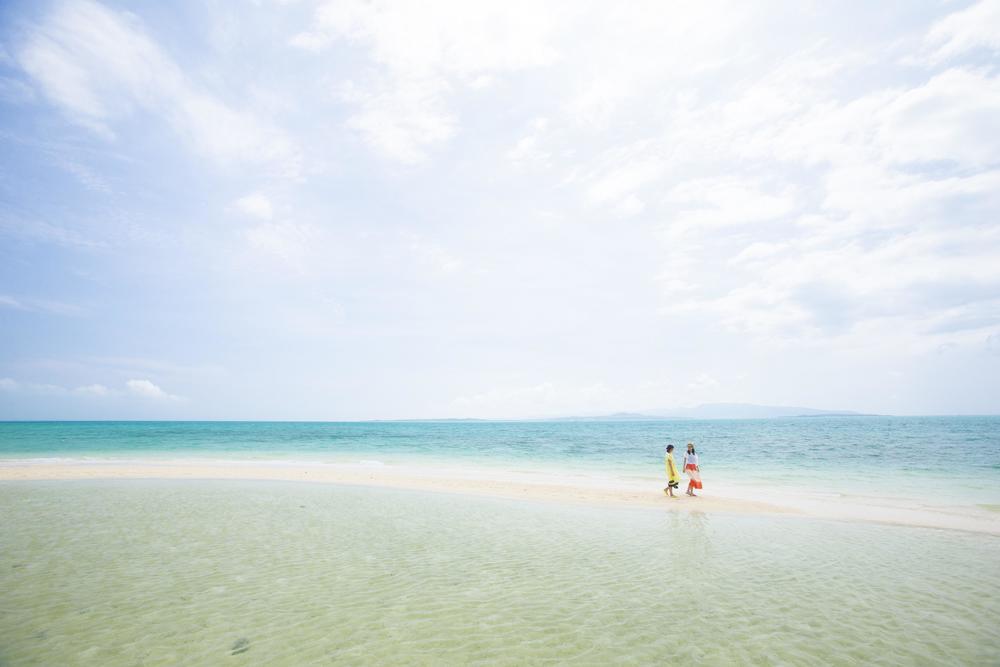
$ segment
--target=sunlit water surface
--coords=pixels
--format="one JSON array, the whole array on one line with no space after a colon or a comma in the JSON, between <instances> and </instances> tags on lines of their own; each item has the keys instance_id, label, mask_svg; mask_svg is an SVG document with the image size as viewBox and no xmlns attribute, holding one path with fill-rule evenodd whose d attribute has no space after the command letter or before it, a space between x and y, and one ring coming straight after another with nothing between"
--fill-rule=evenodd
<instances>
[{"instance_id":1,"label":"sunlit water surface","mask_svg":"<svg viewBox=\"0 0 1000 667\"><path fill-rule=\"evenodd\" d=\"M395 490L262 482L93 481L89 482L7 482L0 491L0 665L92 665L553 664L1000 664L1000 538L955 532L798 519L571 506Z\"/></svg>"}]
</instances>

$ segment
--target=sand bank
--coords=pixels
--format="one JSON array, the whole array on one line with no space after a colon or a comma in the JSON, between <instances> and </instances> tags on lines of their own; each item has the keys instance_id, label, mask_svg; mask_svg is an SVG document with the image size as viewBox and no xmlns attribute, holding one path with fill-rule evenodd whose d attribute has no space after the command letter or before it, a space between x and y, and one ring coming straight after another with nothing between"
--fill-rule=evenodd
<instances>
[{"instance_id":1,"label":"sand bank","mask_svg":"<svg viewBox=\"0 0 1000 667\"><path fill-rule=\"evenodd\" d=\"M958 530L1000 535L1000 513L980 506L938 506L905 499L801 493L756 489L750 490L718 486L693 499L680 492L676 498L665 497L660 480L639 481L579 474L562 474L494 469L449 467L438 468L365 464L274 461L130 460L0 459L0 481L110 479L186 479L299 481L396 488L543 501L658 508L667 511L690 511L796 515L839 520L873 522Z\"/></svg>"}]
</instances>

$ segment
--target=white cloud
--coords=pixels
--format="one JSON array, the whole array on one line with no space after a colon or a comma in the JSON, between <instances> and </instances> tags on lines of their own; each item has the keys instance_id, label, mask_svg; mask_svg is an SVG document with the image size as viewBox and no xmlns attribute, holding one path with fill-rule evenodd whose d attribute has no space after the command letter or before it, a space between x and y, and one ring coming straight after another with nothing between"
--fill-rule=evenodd
<instances>
[{"instance_id":1,"label":"white cloud","mask_svg":"<svg viewBox=\"0 0 1000 667\"><path fill-rule=\"evenodd\" d=\"M177 400L178 397L167 393L154 383L147 379L133 379L126 382L127 389L133 394L145 398L157 400Z\"/></svg>"},{"instance_id":2,"label":"white cloud","mask_svg":"<svg viewBox=\"0 0 1000 667\"><path fill-rule=\"evenodd\" d=\"M66 394L68 391L65 387L53 384L29 382L27 383L17 381L10 378L0 378L0 390L38 396L57 396Z\"/></svg>"},{"instance_id":3,"label":"white cloud","mask_svg":"<svg viewBox=\"0 0 1000 667\"><path fill-rule=\"evenodd\" d=\"M324 47L340 39L360 43L371 50L372 59L392 70L422 74L443 71L470 76L485 72L518 70L552 62L556 55L547 42L554 20L550 9L525 0L480 2L473 5L455 0L437 0L417 5L377 1L350 0L324 3L316 11L312 28L294 39L314 49Z\"/></svg>"},{"instance_id":4,"label":"white cloud","mask_svg":"<svg viewBox=\"0 0 1000 667\"><path fill-rule=\"evenodd\" d=\"M411 233L404 233L403 237L407 244L409 252L416 260L418 264L429 269L434 273L441 274L451 274L461 270L463 262L447 250L440 244Z\"/></svg>"},{"instance_id":5,"label":"white cloud","mask_svg":"<svg viewBox=\"0 0 1000 667\"><path fill-rule=\"evenodd\" d=\"M317 9L312 27L292 38L291 45L318 53L339 40L368 51L380 70L370 79L352 84L340 92L343 99L359 108L347 121L375 150L392 159L411 164L424 160L432 147L453 137L459 125L448 99L459 89L482 90L486 76L547 65L557 57L547 41L554 22L547 7L521 0L468 3L440 0L420 4L349 1L326 2Z\"/></svg>"},{"instance_id":6,"label":"white cloud","mask_svg":"<svg viewBox=\"0 0 1000 667\"><path fill-rule=\"evenodd\" d=\"M1000 149L1000 78L980 72L955 68L936 75L925 84L899 95L881 111L877 142L887 161L899 163L942 160L954 161L964 166L979 168L996 164Z\"/></svg>"},{"instance_id":7,"label":"white cloud","mask_svg":"<svg viewBox=\"0 0 1000 667\"><path fill-rule=\"evenodd\" d=\"M670 4L655 2L636 2L613 8L597 3L574 3L565 5L575 10L559 22L566 32L559 42L561 60L571 65L563 74L568 80L570 91L561 102L567 122L587 131L603 132L621 122L647 121L644 112L653 111L652 117L657 118L674 91L749 54L740 52L740 46L733 43L742 35L755 35L748 4L712 0L698 3Z\"/></svg>"},{"instance_id":8,"label":"white cloud","mask_svg":"<svg viewBox=\"0 0 1000 667\"><path fill-rule=\"evenodd\" d=\"M640 214L646 209L646 203L634 194L629 194L619 202L615 209L618 214L622 217L632 217Z\"/></svg>"},{"instance_id":9,"label":"white cloud","mask_svg":"<svg viewBox=\"0 0 1000 667\"><path fill-rule=\"evenodd\" d=\"M570 385L548 381L529 385L496 387L488 390L456 398L451 403L455 415L494 417L505 416L534 417L566 415L574 410L582 410L585 414L605 410L614 400L613 391L602 382Z\"/></svg>"},{"instance_id":10,"label":"white cloud","mask_svg":"<svg viewBox=\"0 0 1000 667\"><path fill-rule=\"evenodd\" d=\"M76 396L94 398L103 398L116 395L120 393L113 390L102 384L98 383L78 386L72 389L59 384L32 382L19 382L9 378L0 378L0 390L39 396ZM175 400L177 397L167 394L154 384L146 380L132 380L127 383L128 390L134 394L150 398Z\"/></svg>"},{"instance_id":11,"label":"white cloud","mask_svg":"<svg viewBox=\"0 0 1000 667\"><path fill-rule=\"evenodd\" d=\"M1000 322L996 295L1000 293L1000 265L994 260L1000 248L1000 234L973 229L950 231L909 231L867 247L859 241L848 241L835 245L812 245L807 238L779 245L753 244L736 257L753 270L745 282L726 289L723 295L713 298L700 294L687 298L678 306L711 313L732 329L768 336L775 334L813 339L864 329L866 323L883 323L879 326L905 328L918 335L939 331L983 330Z\"/></svg>"},{"instance_id":12,"label":"white cloud","mask_svg":"<svg viewBox=\"0 0 1000 667\"><path fill-rule=\"evenodd\" d=\"M301 160L298 149L284 133L246 111L233 108L190 80L179 66L146 32L140 20L130 13L113 11L89 0L67 0L60 3L29 31L28 39L16 54L19 63L49 98L67 112L71 118L110 139L114 137L116 123L141 111L159 116L201 153L222 162L244 161L267 165L278 175L297 176Z\"/></svg>"},{"instance_id":13,"label":"white cloud","mask_svg":"<svg viewBox=\"0 0 1000 667\"><path fill-rule=\"evenodd\" d=\"M759 185L746 180L726 179L703 179L695 181L687 181L676 186L666 195L666 201L678 209L677 218L669 225L672 232L686 232L692 229L708 230L721 227L745 225L779 219L790 213L794 206L794 193L787 187L777 192L763 191Z\"/></svg>"},{"instance_id":14,"label":"white cloud","mask_svg":"<svg viewBox=\"0 0 1000 667\"><path fill-rule=\"evenodd\" d=\"M697 393L714 390L720 385L719 381L709 373L703 372L697 375L687 386L687 389L691 392Z\"/></svg>"},{"instance_id":15,"label":"white cloud","mask_svg":"<svg viewBox=\"0 0 1000 667\"><path fill-rule=\"evenodd\" d=\"M284 269L289 269L297 274L305 274L311 268L317 252L323 252L318 244L319 232L312 226L307 224L286 222L260 224L249 229L244 234L250 248L258 255L275 262Z\"/></svg>"},{"instance_id":16,"label":"white cloud","mask_svg":"<svg viewBox=\"0 0 1000 667\"><path fill-rule=\"evenodd\" d=\"M348 118L347 125L358 132L371 147L385 156L406 164L419 163L427 157L427 149L433 145L448 139L455 133L456 120L443 101L444 82L430 79L414 79L365 89L352 85L342 91L342 99L359 107L359 112Z\"/></svg>"},{"instance_id":17,"label":"white cloud","mask_svg":"<svg viewBox=\"0 0 1000 667\"><path fill-rule=\"evenodd\" d=\"M539 117L531 121L528 133L521 137L506 154L507 159L516 166L538 165L545 166L550 166L551 153L542 148L545 134L549 124L548 119Z\"/></svg>"},{"instance_id":18,"label":"white cloud","mask_svg":"<svg viewBox=\"0 0 1000 667\"><path fill-rule=\"evenodd\" d=\"M239 199L235 203L236 208L250 216L268 220L272 218L273 212L271 201L264 195L260 193L252 193Z\"/></svg>"},{"instance_id":19,"label":"white cloud","mask_svg":"<svg viewBox=\"0 0 1000 667\"><path fill-rule=\"evenodd\" d=\"M529 162L542 161L549 157L549 154L541 151L537 148L538 141L538 137L534 135L527 135L518 140L514 147L507 152L508 159L515 164Z\"/></svg>"},{"instance_id":20,"label":"white cloud","mask_svg":"<svg viewBox=\"0 0 1000 667\"><path fill-rule=\"evenodd\" d=\"M92 384L90 385L81 386L74 389L74 393L85 396L98 397L104 397L110 395L110 391L106 386L99 384Z\"/></svg>"},{"instance_id":21,"label":"white cloud","mask_svg":"<svg viewBox=\"0 0 1000 667\"><path fill-rule=\"evenodd\" d=\"M587 192L587 200L594 205L613 204L620 206L634 196L640 189L661 179L665 175L666 165L661 157L648 155L644 147L619 151L607 158L610 164L604 165L591 177Z\"/></svg>"},{"instance_id":22,"label":"white cloud","mask_svg":"<svg viewBox=\"0 0 1000 667\"><path fill-rule=\"evenodd\" d=\"M1000 78L989 70L955 66L904 86L871 87L850 95L831 86L872 66L865 54L830 55L819 46L709 99L679 93L667 116L666 139L652 137L603 151L570 171L570 180L586 203L624 202L633 195L646 205L643 216L658 220L662 250L660 268L651 272L663 293L666 312L693 312L739 332L816 341L854 331L885 338L894 327L934 338L938 330L989 326L997 321L990 289L997 290L1000 247L991 222L1000 206L996 155L1000 154Z\"/></svg>"},{"instance_id":23,"label":"white cloud","mask_svg":"<svg viewBox=\"0 0 1000 667\"><path fill-rule=\"evenodd\" d=\"M936 23L927 34L926 41L934 50L930 56L932 61L936 62L951 58L977 48L983 48L995 50L1000 49L1000 0L982 0L964 9L950 14Z\"/></svg>"}]
</instances>

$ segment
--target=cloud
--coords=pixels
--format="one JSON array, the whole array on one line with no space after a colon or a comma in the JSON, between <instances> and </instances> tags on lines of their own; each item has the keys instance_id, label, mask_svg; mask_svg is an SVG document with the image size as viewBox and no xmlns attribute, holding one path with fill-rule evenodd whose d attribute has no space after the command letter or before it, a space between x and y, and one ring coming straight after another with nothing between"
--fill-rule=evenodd
<instances>
[{"instance_id":1,"label":"cloud","mask_svg":"<svg viewBox=\"0 0 1000 667\"><path fill-rule=\"evenodd\" d=\"M776 192L768 192L761 185L745 179L720 179L716 178L684 182L674 187L666 196L666 201L678 210L675 220L670 223L669 228L672 233L681 233L694 229L703 233L708 230L730 226L748 225L781 219L794 209L794 193L787 187Z\"/></svg>"},{"instance_id":2,"label":"cloud","mask_svg":"<svg viewBox=\"0 0 1000 667\"><path fill-rule=\"evenodd\" d=\"M934 50L930 55L931 62L939 62L960 55L977 48L1000 50L1000 3L996 0L983 0L966 8L948 15L934 24L928 32L925 41Z\"/></svg>"},{"instance_id":3,"label":"cloud","mask_svg":"<svg viewBox=\"0 0 1000 667\"><path fill-rule=\"evenodd\" d=\"M687 386L688 390L694 392L699 392L716 389L720 384L718 380L708 373L702 372L697 375Z\"/></svg>"},{"instance_id":4,"label":"cloud","mask_svg":"<svg viewBox=\"0 0 1000 667\"><path fill-rule=\"evenodd\" d=\"M351 85L342 89L342 99L359 107L359 111L348 119L347 126L357 131L370 146L383 155L405 164L415 164L426 160L428 149L435 144L449 139L455 132L456 120L443 101L444 83L431 80L408 80L364 89Z\"/></svg>"},{"instance_id":5,"label":"cloud","mask_svg":"<svg viewBox=\"0 0 1000 667\"><path fill-rule=\"evenodd\" d=\"M76 394L85 396L98 397L104 397L110 395L111 391L106 386L99 384L92 384L90 385L80 386L73 390Z\"/></svg>"},{"instance_id":6,"label":"cloud","mask_svg":"<svg viewBox=\"0 0 1000 667\"><path fill-rule=\"evenodd\" d=\"M269 199L261 193L253 193L236 200L235 205L242 212L250 216L268 220L272 218L273 212L272 205Z\"/></svg>"},{"instance_id":7,"label":"cloud","mask_svg":"<svg viewBox=\"0 0 1000 667\"><path fill-rule=\"evenodd\" d=\"M658 124L662 111L675 91L726 67L753 52L740 42L740 38L760 34L747 4L707 1L697 3L671 4L640 2L609 10L599 4L581 3L567 4L575 10L560 20L559 62L570 66L560 74L568 80L568 90L560 102L566 122L587 132L605 132L610 128L619 129L622 123Z\"/></svg>"},{"instance_id":8,"label":"cloud","mask_svg":"<svg viewBox=\"0 0 1000 667\"><path fill-rule=\"evenodd\" d=\"M520 0L469 3L441 0L413 5L407 3L347 1L321 3L315 13L312 26L291 39L291 45L317 53L340 41L366 51L378 69L368 80L353 81L339 92L341 98L358 109L347 122L376 152L399 162L411 164L426 160L429 150L457 134L459 122L448 101L458 90L481 90L490 76L544 66L554 61L556 56L547 39L555 22L548 7Z\"/></svg>"},{"instance_id":9,"label":"cloud","mask_svg":"<svg viewBox=\"0 0 1000 667\"><path fill-rule=\"evenodd\" d=\"M319 231L310 224L286 222L260 224L245 231L245 238L248 245L255 254L274 262L283 269L290 270L297 275L305 275L312 268L317 250Z\"/></svg>"},{"instance_id":10,"label":"cloud","mask_svg":"<svg viewBox=\"0 0 1000 667\"><path fill-rule=\"evenodd\" d=\"M430 269L433 273L445 275L457 272L463 267L463 262L447 250L440 244L412 233L404 233L403 237L406 241L411 255L420 266Z\"/></svg>"},{"instance_id":11,"label":"cloud","mask_svg":"<svg viewBox=\"0 0 1000 667\"><path fill-rule=\"evenodd\" d=\"M1000 293L1000 268L995 261L1000 245L1000 235L973 230L904 232L867 247L858 241L847 241L831 246L813 244L808 237L779 246L750 245L736 257L752 271L745 282L726 290L722 296L706 299L704 293L688 297L675 306L714 313L727 327L766 336L776 334L812 338L843 334L868 322L883 322L885 326L905 327L915 332L956 331L991 327L1000 322L996 295Z\"/></svg>"},{"instance_id":12,"label":"cloud","mask_svg":"<svg viewBox=\"0 0 1000 667\"><path fill-rule=\"evenodd\" d=\"M311 28L293 38L294 45L316 50L326 48L339 39L357 43L369 49L373 60L394 71L419 74L423 73L446 72L471 77L494 71L514 71L550 63L556 56L547 40L556 20L548 9L526 0L505 1L493 0L472 5L456 0L435 0L417 6L390 2L350 0L344 2L325 2L317 8Z\"/></svg>"},{"instance_id":13,"label":"cloud","mask_svg":"<svg viewBox=\"0 0 1000 667\"><path fill-rule=\"evenodd\" d=\"M111 10L88 0L66 0L59 3L36 25L29 30L27 39L16 52L18 62L51 101L61 108L76 122L110 140L114 138L116 125L141 111L158 116L200 153L223 163L242 161L266 165L277 175L298 176L301 159L298 148L282 131L257 118L250 112L234 108L190 80L179 66L146 32L140 20L133 14Z\"/></svg>"},{"instance_id":14,"label":"cloud","mask_svg":"<svg viewBox=\"0 0 1000 667\"><path fill-rule=\"evenodd\" d=\"M30 383L19 382L11 378L0 378L0 390L8 392L16 392L22 394L41 396L57 396L66 394L68 391L65 387L52 384L28 382Z\"/></svg>"},{"instance_id":15,"label":"cloud","mask_svg":"<svg viewBox=\"0 0 1000 667\"><path fill-rule=\"evenodd\" d=\"M567 416L567 411L581 410L586 411L601 411L614 401L613 391L602 382L569 385L548 381L535 384L516 386L501 386L480 392L455 398L451 403L456 415L483 417L513 416L528 417L551 416Z\"/></svg>"},{"instance_id":16,"label":"cloud","mask_svg":"<svg viewBox=\"0 0 1000 667\"><path fill-rule=\"evenodd\" d=\"M967 167L980 168L997 165L1000 152L1000 78L978 71L954 68L932 77L926 84L907 91L894 99L881 110L876 141L886 160L895 163L950 161Z\"/></svg>"},{"instance_id":17,"label":"cloud","mask_svg":"<svg viewBox=\"0 0 1000 667\"><path fill-rule=\"evenodd\" d=\"M644 139L605 151L572 172L587 204L637 195L646 205L642 215L657 218L662 250L659 277L665 312L698 314L739 333L814 341L854 334L884 341L893 329L911 331L931 344L939 332L977 331L996 322L994 295L1000 287L1000 240L991 221L999 207L1000 78L990 69L955 66L892 87L872 86L849 95L831 84L855 77L869 61L864 55L832 59L820 47L706 100L679 95L671 111L667 139Z\"/></svg>"},{"instance_id":18,"label":"cloud","mask_svg":"<svg viewBox=\"0 0 1000 667\"><path fill-rule=\"evenodd\" d=\"M586 192L588 202L595 205L615 204L620 206L631 198L642 188L661 180L665 173L665 163L661 157L649 155L642 146L637 148L618 151L606 158L609 165L602 165L598 172L589 177L590 183Z\"/></svg>"},{"instance_id":19,"label":"cloud","mask_svg":"<svg viewBox=\"0 0 1000 667\"><path fill-rule=\"evenodd\" d=\"M29 382L25 383L16 381L10 378L0 378L0 390L11 392L17 392L29 395L54 396L67 396L71 395L94 398L102 398L114 395L118 393L101 384L97 383L81 386L71 389L61 385L47 383Z\"/></svg>"},{"instance_id":20,"label":"cloud","mask_svg":"<svg viewBox=\"0 0 1000 667\"><path fill-rule=\"evenodd\" d=\"M540 117L532 120L528 132L518 140L515 144L506 154L507 159L515 166L541 166L546 167L551 166L550 159L553 155L541 147L549 124L548 118Z\"/></svg>"},{"instance_id":21,"label":"cloud","mask_svg":"<svg viewBox=\"0 0 1000 667\"><path fill-rule=\"evenodd\" d=\"M654 380L642 379L624 384L615 382L593 380L572 382L548 380L535 383L498 382L494 387L454 398L450 403L451 414L456 416L490 418L509 418L514 417L535 418L596 415L625 411L648 410L652 412L677 405L732 399L722 392L732 388L705 371L691 371L691 380L667 380L661 376ZM729 384L734 385L740 382L730 380Z\"/></svg>"},{"instance_id":22,"label":"cloud","mask_svg":"<svg viewBox=\"0 0 1000 667\"><path fill-rule=\"evenodd\" d=\"M140 397L156 400L177 400L180 398L167 393L158 386L147 379L134 379L126 381L126 386L129 392Z\"/></svg>"}]
</instances>

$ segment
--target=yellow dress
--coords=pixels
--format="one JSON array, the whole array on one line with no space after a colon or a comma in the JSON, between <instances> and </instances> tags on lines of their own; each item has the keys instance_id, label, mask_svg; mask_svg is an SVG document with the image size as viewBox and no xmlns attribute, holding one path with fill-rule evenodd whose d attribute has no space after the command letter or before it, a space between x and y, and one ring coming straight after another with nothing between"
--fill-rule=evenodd
<instances>
[{"instance_id":1,"label":"yellow dress","mask_svg":"<svg viewBox=\"0 0 1000 667\"><path fill-rule=\"evenodd\" d=\"M675 488L678 488L681 478L680 474L676 466L672 453L667 453L665 457L665 463L668 480L668 486Z\"/></svg>"}]
</instances>

